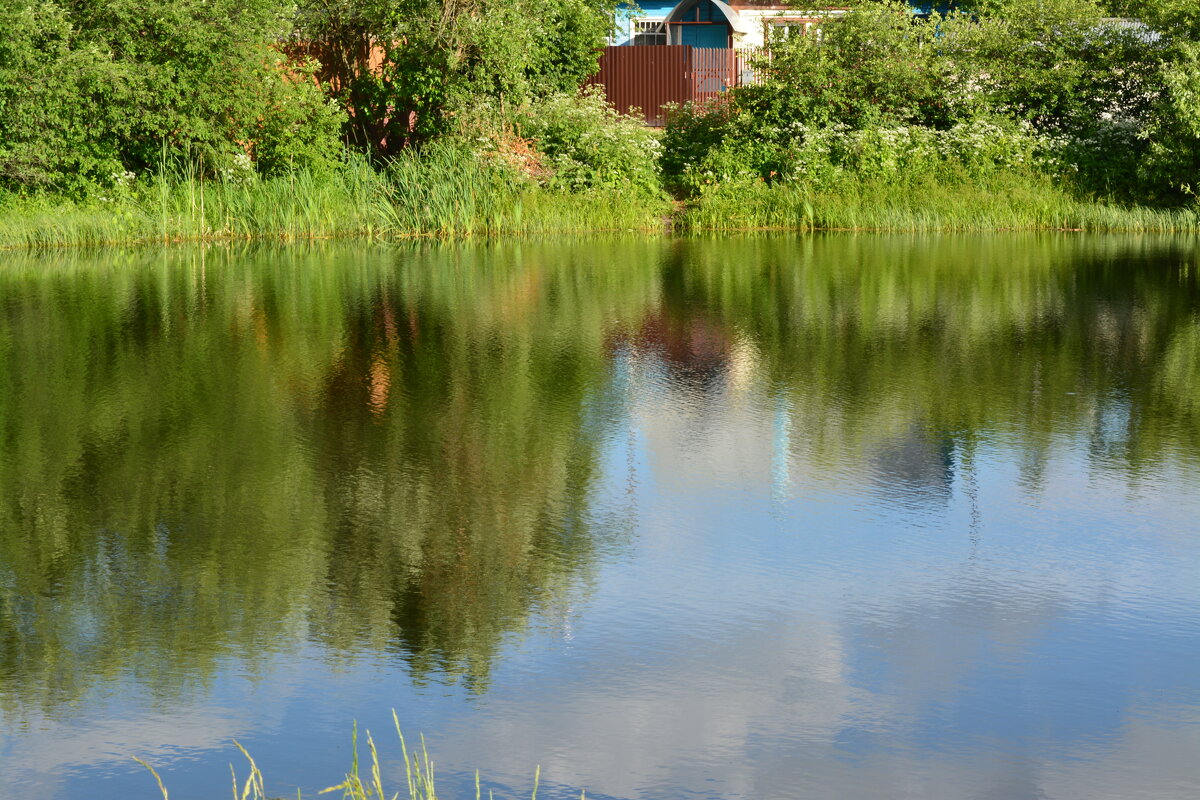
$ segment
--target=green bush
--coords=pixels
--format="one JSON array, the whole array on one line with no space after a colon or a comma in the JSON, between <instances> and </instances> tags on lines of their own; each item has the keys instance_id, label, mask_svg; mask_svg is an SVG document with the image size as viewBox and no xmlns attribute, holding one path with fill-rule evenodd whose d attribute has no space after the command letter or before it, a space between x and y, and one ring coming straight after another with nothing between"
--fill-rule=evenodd
<instances>
[{"instance_id":1,"label":"green bush","mask_svg":"<svg viewBox=\"0 0 1200 800\"><path fill-rule=\"evenodd\" d=\"M592 189L615 189L650 195L661 193L659 166L660 143L655 133L644 125L639 118L620 114L606 101L602 90L594 89L581 93L555 93L531 104L516 118L517 133L530 140L542 154L547 171L545 182L553 188L577 191Z\"/></svg>"},{"instance_id":2,"label":"green bush","mask_svg":"<svg viewBox=\"0 0 1200 800\"><path fill-rule=\"evenodd\" d=\"M769 44L769 57L760 59L754 67L765 79L737 90L736 106L759 121L769 138L771 130L798 122L819 127L840 123L855 128L898 122L945 127L952 113L947 100L956 90L953 72L946 60L939 57L939 47L961 23L959 17L941 18L928 22L915 21L911 7L900 0L860 4L842 17L830 17L821 24L820 35L776 37Z\"/></svg>"},{"instance_id":3,"label":"green bush","mask_svg":"<svg viewBox=\"0 0 1200 800\"><path fill-rule=\"evenodd\" d=\"M1147 144L1145 155L1139 162L1137 175L1154 197L1169 202L1196 198L1200 191L1200 42L1185 39L1172 43L1172 57L1158 67L1164 88L1156 99L1155 112L1143 125L1137 136Z\"/></svg>"},{"instance_id":4,"label":"green bush","mask_svg":"<svg viewBox=\"0 0 1200 800\"><path fill-rule=\"evenodd\" d=\"M406 147L441 136L461 134L460 122L482 104L490 104L502 119L531 100L556 92L574 91L595 71L619 0L474 0L460 4L435 0L298 0L295 33L320 53L329 91L352 113L346 131L347 140L378 158L394 155Z\"/></svg>"},{"instance_id":5,"label":"green bush","mask_svg":"<svg viewBox=\"0 0 1200 800\"><path fill-rule=\"evenodd\" d=\"M662 136L661 169L667 188L673 191L684 191L695 186L684 186L684 175L689 169L705 161L710 151L733 138L746 138L735 135L734 121L749 122L751 127L757 128L757 120L748 115L740 115L739 110L729 103L702 105L688 103L681 106L667 107L667 122Z\"/></svg>"},{"instance_id":6,"label":"green bush","mask_svg":"<svg viewBox=\"0 0 1200 800\"><path fill-rule=\"evenodd\" d=\"M858 182L869 182L876 185L909 184L932 181L954 183L986 181L1000 172L1058 174L1067 168L1060 158L1061 142L1035 133L1030 126L1001 119L977 119L942 130L912 125L879 126L856 130L842 124L813 128L798 124L788 129L789 140L772 142L732 136L705 151L697 161L684 164L676 184L690 195L704 194L719 185L757 181L767 183L799 183L814 189L832 188Z\"/></svg>"},{"instance_id":7,"label":"green bush","mask_svg":"<svg viewBox=\"0 0 1200 800\"><path fill-rule=\"evenodd\" d=\"M293 67L291 74L281 80L275 75L263 75L263 109L253 136L253 155L258 173L267 176L283 174L291 170L302 169L317 174L327 174L345 164L345 150L340 141L346 115L335 102L324 95L311 80L311 65L299 64Z\"/></svg>"},{"instance_id":8,"label":"green bush","mask_svg":"<svg viewBox=\"0 0 1200 800\"><path fill-rule=\"evenodd\" d=\"M768 56L755 64L759 82L734 89L717 104L684 107L671 113L663 140L662 172L669 189L694 196L723 183L802 181L814 185L860 180L889 184L930 180L979 181L1002 170L1048 177L1076 195L1164 205L1191 203L1200 171L1200 55L1196 3L1183 0L1142 0L1149 25L1107 20L1095 0L979 0L972 15L953 13L915 20L909 7L897 2L866 3L822 22L820 34L772 39Z\"/></svg>"},{"instance_id":9,"label":"green bush","mask_svg":"<svg viewBox=\"0 0 1200 800\"><path fill-rule=\"evenodd\" d=\"M269 44L284 35L290 23L283 7L269 0L180 0L165 5L151 0L0 0L0 184L17 191L48 190L77 195L111 187L127 176L155 169L165 157L185 156L210 176L233 166L237 158L260 153L265 171L274 172L296 161L317 167L339 150L340 112L327 106L318 88L292 69Z\"/></svg>"}]
</instances>

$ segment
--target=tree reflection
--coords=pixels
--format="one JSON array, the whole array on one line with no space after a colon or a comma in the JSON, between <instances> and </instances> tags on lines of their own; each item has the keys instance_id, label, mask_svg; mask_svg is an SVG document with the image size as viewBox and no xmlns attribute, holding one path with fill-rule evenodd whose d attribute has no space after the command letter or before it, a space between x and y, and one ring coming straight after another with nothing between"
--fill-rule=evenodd
<instances>
[{"instance_id":1,"label":"tree reflection","mask_svg":"<svg viewBox=\"0 0 1200 800\"><path fill-rule=\"evenodd\" d=\"M1188 242L1044 236L954 238L838 237L615 241L484 247L328 248L13 258L0 279L0 701L9 709L54 708L128 675L165 699L209 680L226 658L248 661L317 641L330 657L365 650L400 654L416 680L459 680L481 692L506 637L523 631L536 611L561 604L591 570L599 546L627 528L593 508L607 441L626 425L617 362L626 355L661 366L666 389L720 412L719 388L736 383L778 414L788 458L873 463L881 486L942 497L982 440L1000 430L1022 449L1021 472L1031 492L1057 437L1084 437L1096 465L1138 473L1176 457L1196 464L1200 455L1200 304L1193 250Z\"/></svg>"}]
</instances>

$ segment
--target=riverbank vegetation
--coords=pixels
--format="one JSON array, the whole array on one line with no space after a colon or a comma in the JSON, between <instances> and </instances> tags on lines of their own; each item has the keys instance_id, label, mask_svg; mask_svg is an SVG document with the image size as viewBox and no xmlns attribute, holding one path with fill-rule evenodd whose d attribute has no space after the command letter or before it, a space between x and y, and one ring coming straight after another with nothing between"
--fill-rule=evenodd
<instances>
[{"instance_id":1,"label":"riverbank vegetation","mask_svg":"<svg viewBox=\"0 0 1200 800\"><path fill-rule=\"evenodd\" d=\"M657 137L634 119L618 115L596 94L577 89L593 68L613 11L607 0L484 0L451 6L436 2L303 2L291 8L264 1L182 0L167 13L145 0L68 4L45 0L0 0L0 217L0 246L258 237L306 238L356 234L437 235L557 232L612 229L659 229L670 203L659 185Z\"/></svg>"},{"instance_id":2,"label":"riverbank vegetation","mask_svg":"<svg viewBox=\"0 0 1200 800\"><path fill-rule=\"evenodd\" d=\"M474 0L468 3L303 0L290 8L261 0L180 0L165 14L144 0L70 4L49 0L0 1L0 247L215 239L547 233L593 230L660 230L676 199L676 230L766 228L912 230L1016 229L1193 230L1200 226L1195 195L1200 158L1200 18L1181 0L1129 0L1118 9L1087 0L980 0L972 8L917 18L903 3L865 2L823 23L819 35L777 36L753 65L757 79L708 105L676 109L661 137L578 87L593 70L616 6L612 0Z\"/></svg>"},{"instance_id":3,"label":"riverbank vegetation","mask_svg":"<svg viewBox=\"0 0 1200 800\"><path fill-rule=\"evenodd\" d=\"M118 182L99 193L78 197L42 194L20 199L11 198L0 218L0 246L50 246L58 244L105 244L123 242L167 242L267 238L290 240L352 236L442 236L561 233L601 230L645 230L661 228L667 201L662 197L633 194L613 189L575 190L544 187L502 163L480 156L457 143L445 142L395 156L382 168L373 167L366 159L348 154L346 163L325 173L304 168L274 176L247 175L242 180L210 179L189 162L154 173L147 180Z\"/></svg>"},{"instance_id":4,"label":"riverbank vegetation","mask_svg":"<svg viewBox=\"0 0 1200 800\"><path fill-rule=\"evenodd\" d=\"M694 228L763 227L818 227L932 230L1030 228L1171 230L1196 229L1195 183L1200 172L1200 26L1192 6L1170 0L1151 0L1120 10L1139 19L1105 17L1114 11L1089 0L985 0L971 9L916 18L904 3L867 3L821 28L820 35L776 37L769 56L754 63L761 80L730 92L719 105L682 109L671 118L664 141L663 177L672 190L692 201L686 221Z\"/></svg>"}]
</instances>

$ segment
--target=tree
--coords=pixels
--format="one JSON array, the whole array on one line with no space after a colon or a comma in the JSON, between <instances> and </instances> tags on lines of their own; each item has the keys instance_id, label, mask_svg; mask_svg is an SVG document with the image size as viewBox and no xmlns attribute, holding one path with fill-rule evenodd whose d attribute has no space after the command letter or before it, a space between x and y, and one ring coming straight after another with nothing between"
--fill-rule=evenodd
<instances>
[{"instance_id":1,"label":"tree","mask_svg":"<svg viewBox=\"0 0 1200 800\"><path fill-rule=\"evenodd\" d=\"M757 65L765 80L738 91L736 102L750 112L765 118L775 117L780 125L798 121L806 125L822 126L837 123L857 128L886 121L939 125L945 123L946 63L936 58L937 24L914 20L910 7L902 2L864 3L842 17L831 17L822 23L819 31L800 36L776 37L770 44L770 57Z\"/></svg>"},{"instance_id":2,"label":"tree","mask_svg":"<svg viewBox=\"0 0 1200 800\"><path fill-rule=\"evenodd\" d=\"M11 188L48 188L75 193L119 180L127 173L152 169L168 157L185 154L208 173L230 165L236 156L266 156L264 166L315 165L335 155L339 116L309 81L270 46L287 30L289 19L278 4L265 0L179 0L165 5L147 0L81 0L69 4L51 0L0 0L0 137L0 182Z\"/></svg>"},{"instance_id":3,"label":"tree","mask_svg":"<svg viewBox=\"0 0 1200 800\"><path fill-rule=\"evenodd\" d=\"M528 100L556 91L574 90L596 70L598 55L612 26L616 0L378 0L303 0L297 17L296 36L321 61L327 89L346 106L349 116L347 140L377 155L385 155L455 129L482 105L499 117Z\"/></svg>"}]
</instances>

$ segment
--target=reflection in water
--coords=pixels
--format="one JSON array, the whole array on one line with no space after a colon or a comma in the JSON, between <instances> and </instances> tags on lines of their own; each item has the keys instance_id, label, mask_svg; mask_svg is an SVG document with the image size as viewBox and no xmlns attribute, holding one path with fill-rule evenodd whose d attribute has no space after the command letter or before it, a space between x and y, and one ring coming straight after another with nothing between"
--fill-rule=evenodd
<instances>
[{"instance_id":1,"label":"reflection in water","mask_svg":"<svg viewBox=\"0 0 1200 800\"><path fill-rule=\"evenodd\" d=\"M872 459L872 467L881 492L894 492L899 502L909 498L916 504L925 505L932 500L948 501L951 497L955 474L954 441L947 436L942 436L940 441L931 441L931 436L924 430L915 427L883 443Z\"/></svg>"},{"instance_id":2,"label":"reflection in water","mask_svg":"<svg viewBox=\"0 0 1200 800\"><path fill-rule=\"evenodd\" d=\"M395 275L395 283L380 285L388 264L331 275L317 262L299 274L253 259L220 266L210 257L205 265L171 263L91 274L56 275L58 287L17 274L7 294L3 552L5 569L3 674L17 687L15 709L39 703L49 709L128 669L172 692L182 677L206 675L229 649L252 659L309 637L339 649L396 649L418 677L435 673L481 685L503 633L519 628L532 605L552 603L586 563L593 544L583 506L604 424L584 426L583 398L603 359L585 335L547 339L493 316L518 303L530 276L510 274L490 285L495 301L459 308L459 274ZM540 314L541 330L569 325L565 312Z\"/></svg>"},{"instance_id":3,"label":"reflection in water","mask_svg":"<svg viewBox=\"0 0 1200 800\"><path fill-rule=\"evenodd\" d=\"M612 796L1179 796L1196 794L1200 775L1179 743L1200 743L1197 589L1200 458L1200 289L1190 240L1069 237L828 237L431 247L214 250L11 258L0 278L0 769L24 797L142 797L141 776L124 765L131 750L172 764L179 798L225 790L228 738L246 738L280 778L318 789L346 767L349 723L399 706L406 721L437 735L450 789L473 768L518 785L538 762L554 782Z\"/></svg>"}]
</instances>

